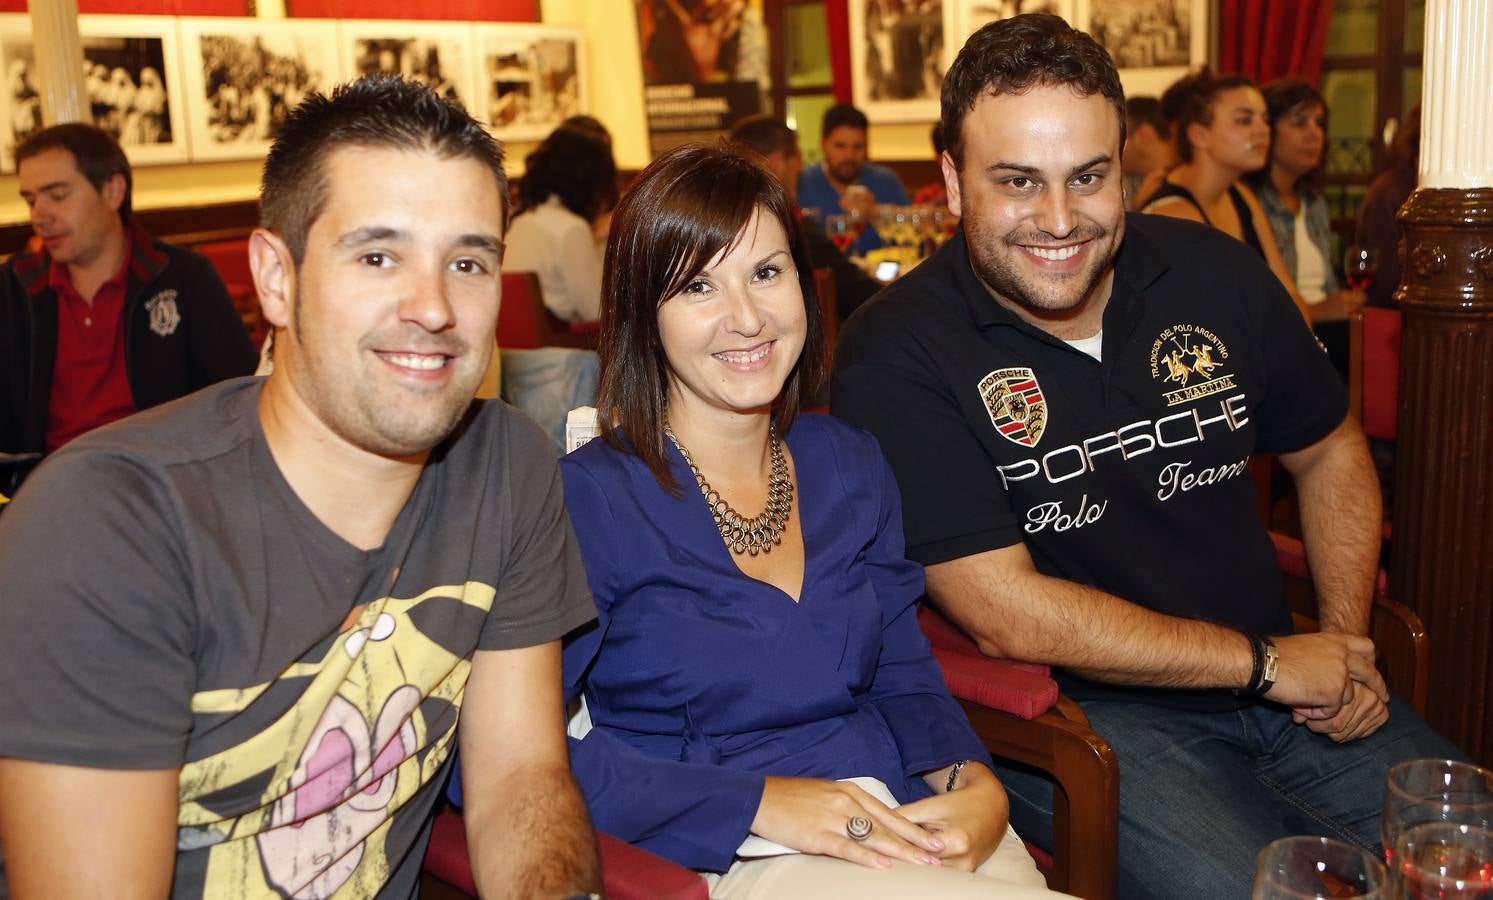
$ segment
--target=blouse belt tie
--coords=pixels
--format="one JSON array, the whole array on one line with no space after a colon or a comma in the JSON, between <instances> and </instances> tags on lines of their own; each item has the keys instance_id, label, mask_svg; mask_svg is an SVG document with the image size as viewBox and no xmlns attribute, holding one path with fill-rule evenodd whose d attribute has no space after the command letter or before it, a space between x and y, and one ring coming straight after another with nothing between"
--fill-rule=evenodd
<instances>
[{"instance_id":1,"label":"blouse belt tie","mask_svg":"<svg viewBox=\"0 0 1493 900\"><path fill-rule=\"evenodd\" d=\"M681 735L682 743L680 761L694 764L709 765L719 765L721 757L720 746L702 731L695 723L691 715L688 703L685 703L684 714L686 726Z\"/></svg>"}]
</instances>

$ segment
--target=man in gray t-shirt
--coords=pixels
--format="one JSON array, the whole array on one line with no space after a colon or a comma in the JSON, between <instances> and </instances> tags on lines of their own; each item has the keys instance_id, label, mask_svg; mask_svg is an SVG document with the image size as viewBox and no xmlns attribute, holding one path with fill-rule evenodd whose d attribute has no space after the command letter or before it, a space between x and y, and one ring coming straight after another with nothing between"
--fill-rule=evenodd
<instances>
[{"instance_id":1,"label":"man in gray t-shirt","mask_svg":"<svg viewBox=\"0 0 1493 900\"><path fill-rule=\"evenodd\" d=\"M484 892L555 896L600 890L593 834L566 764L558 639L596 615L563 504L552 447L539 428L500 403L472 403L494 334L506 190L498 147L466 114L412 83L378 78L309 99L287 121L266 164L260 228L249 246L265 317L276 327L276 369L268 378L231 381L87 435L56 454L34 475L0 522L0 527L0 836L14 896L415 896L432 812L455 759L458 717L474 872Z\"/></svg>"}]
</instances>

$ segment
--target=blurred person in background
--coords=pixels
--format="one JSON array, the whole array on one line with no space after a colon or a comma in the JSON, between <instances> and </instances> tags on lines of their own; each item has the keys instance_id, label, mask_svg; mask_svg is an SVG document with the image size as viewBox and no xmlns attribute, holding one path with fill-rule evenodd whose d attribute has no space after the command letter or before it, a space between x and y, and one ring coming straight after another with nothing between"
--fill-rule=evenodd
<instances>
[{"instance_id":1,"label":"blurred person in background","mask_svg":"<svg viewBox=\"0 0 1493 900\"><path fill-rule=\"evenodd\" d=\"M802 214L800 209L797 220L812 266L817 269L828 268L834 272L836 309L842 321L883 286L853 262L835 245L819 222ZM766 166L782 183L791 200L796 203L796 188L802 165L802 157L795 131L780 120L766 114L742 119L731 130L727 140L743 145L762 156Z\"/></svg>"},{"instance_id":2,"label":"blurred person in background","mask_svg":"<svg viewBox=\"0 0 1493 900\"><path fill-rule=\"evenodd\" d=\"M1409 113L1394 139L1389 154L1389 166L1374 179L1359 214L1355 240L1357 245L1378 250L1378 270L1367 291L1368 303L1377 306L1393 306L1393 295L1400 282L1399 242L1402 234L1395 216L1416 187L1421 131L1421 110L1418 103Z\"/></svg>"},{"instance_id":3,"label":"blurred person in background","mask_svg":"<svg viewBox=\"0 0 1493 900\"><path fill-rule=\"evenodd\" d=\"M863 222L870 223L875 217L877 204L908 205L908 195L899 177L892 170L868 161L867 150L868 121L863 112L848 104L838 104L826 110L822 120L820 148L823 158L819 164L804 169L798 178L798 203L804 211L823 220L843 210L858 215ZM852 253L859 256L882 245L882 241L873 228L867 226L852 246Z\"/></svg>"},{"instance_id":4,"label":"blurred person in background","mask_svg":"<svg viewBox=\"0 0 1493 900\"><path fill-rule=\"evenodd\" d=\"M1315 87L1300 79L1279 79L1262 89L1272 131L1268 165L1248 178L1265 212L1285 267L1291 275L1314 326L1340 372L1347 373L1347 315L1365 301L1364 292L1340 289L1337 273L1340 256L1333 252L1329 210L1319 187L1322 178L1327 125L1326 101Z\"/></svg>"},{"instance_id":5,"label":"blurred person in background","mask_svg":"<svg viewBox=\"0 0 1493 900\"><path fill-rule=\"evenodd\" d=\"M1169 124L1163 114L1162 102L1153 96L1128 97L1126 104L1127 124L1127 137L1122 156L1122 168L1127 208L1136 209L1135 201L1144 180L1153 172L1159 172L1158 182L1176 162L1176 151Z\"/></svg>"},{"instance_id":6,"label":"blurred person in background","mask_svg":"<svg viewBox=\"0 0 1493 900\"><path fill-rule=\"evenodd\" d=\"M1268 219L1243 177L1266 166L1269 156L1271 133L1265 100L1252 81L1241 75L1218 76L1204 69L1183 80L1180 108L1174 127L1180 163L1168 173L1157 190L1149 196L1142 211L1204 223L1246 243L1264 259L1288 291L1305 318L1311 319L1276 245Z\"/></svg>"},{"instance_id":7,"label":"blurred person in background","mask_svg":"<svg viewBox=\"0 0 1493 900\"><path fill-rule=\"evenodd\" d=\"M132 169L119 143L102 129L74 122L35 132L17 148L19 188L39 244L10 258L0 274L0 452L50 453L92 429L223 380L254 372L256 353L238 312L213 265L199 254L154 240L132 215ZM19 484L20 469L11 469L9 479Z\"/></svg>"},{"instance_id":8,"label":"blurred person in background","mask_svg":"<svg viewBox=\"0 0 1493 900\"><path fill-rule=\"evenodd\" d=\"M560 123L558 129L574 131L602 143L613 156L613 167L615 172L615 155L612 136L604 124L598 119L589 115L582 114L569 117ZM612 212L619 200L619 190L615 180L603 198L601 210L593 222L592 228L599 256L604 256L606 243Z\"/></svg>"},{"instance_id":9,"label":"blurred person in background","mask_svg":"<svg viewBox=\"0 0 1493 900\"><path fill-rule=\"evenodd\" d=\"M597 252L592 227L608 199L616 193L616 171L610 147L577 131L561 127L552 133L526 158L526 170L518 185L520 211L509 226L506 238L505 270L513 272L532 272L538 274L546 306L555 316L568 321L595 321L599 319L603 261Z\"/></svg>"}]
</instances>

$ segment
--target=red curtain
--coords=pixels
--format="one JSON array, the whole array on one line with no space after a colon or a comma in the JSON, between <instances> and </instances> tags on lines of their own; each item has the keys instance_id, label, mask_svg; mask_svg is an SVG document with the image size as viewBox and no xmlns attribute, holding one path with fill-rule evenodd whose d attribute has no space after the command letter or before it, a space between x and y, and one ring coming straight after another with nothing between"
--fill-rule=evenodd
<instances>
[{"instance_id":1,"label":"red curtain","mask_svg":"<svg viewBox=\"0 0 1493 900\"><path fill-rule=\"evenodd\" d=\"M1314 84L1319 80L1327 31L1332 9L1332 0L1220 0L1220 50L1218 70L1223 73L1241 73L1262 85L1280 77L1297 77Z\"/></svg>"}]
</instances>

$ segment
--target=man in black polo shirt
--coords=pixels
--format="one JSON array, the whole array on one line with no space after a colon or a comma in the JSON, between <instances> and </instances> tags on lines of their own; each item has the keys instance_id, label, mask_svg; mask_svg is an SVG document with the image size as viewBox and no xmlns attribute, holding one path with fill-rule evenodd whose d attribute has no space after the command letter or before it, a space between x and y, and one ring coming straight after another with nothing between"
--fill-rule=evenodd
<instances>
[{"instance_id":1,"label":"man in black polo shirt","mask_svg":"<svg viewBox=\"0 0 1493 900\"><path fill-rule=\"evenodd\" d=\"M1399 759L1457 753L1387 690L1373 667L1367 624L1377 559L1380 503L1361 431L1347 415L1345 391L1287 295L1248 248L1211 228L1125 212L1120 181L1125 103L1113 62L1094 41L1053 16L1024 15L989 25L972 36L943 83L944 178L963 229L939 253L857 312L840 338L832 410L877 435L903 490L908 555L926 565L929 596L993 655L1050 663L1121 763L1121 897L1247 897L1257 850L1274 838L1303 832L1331 835L1377 849L1379 808L1387 768ZM1258 522L1246 461L1255 452L1276 452L1297 483L1324 631L1294 636L1269 537ZM1028 773L1006 773L1014 825L1039 843L1050 833L1051 787Z\"/></svg>"}]
</instances>

